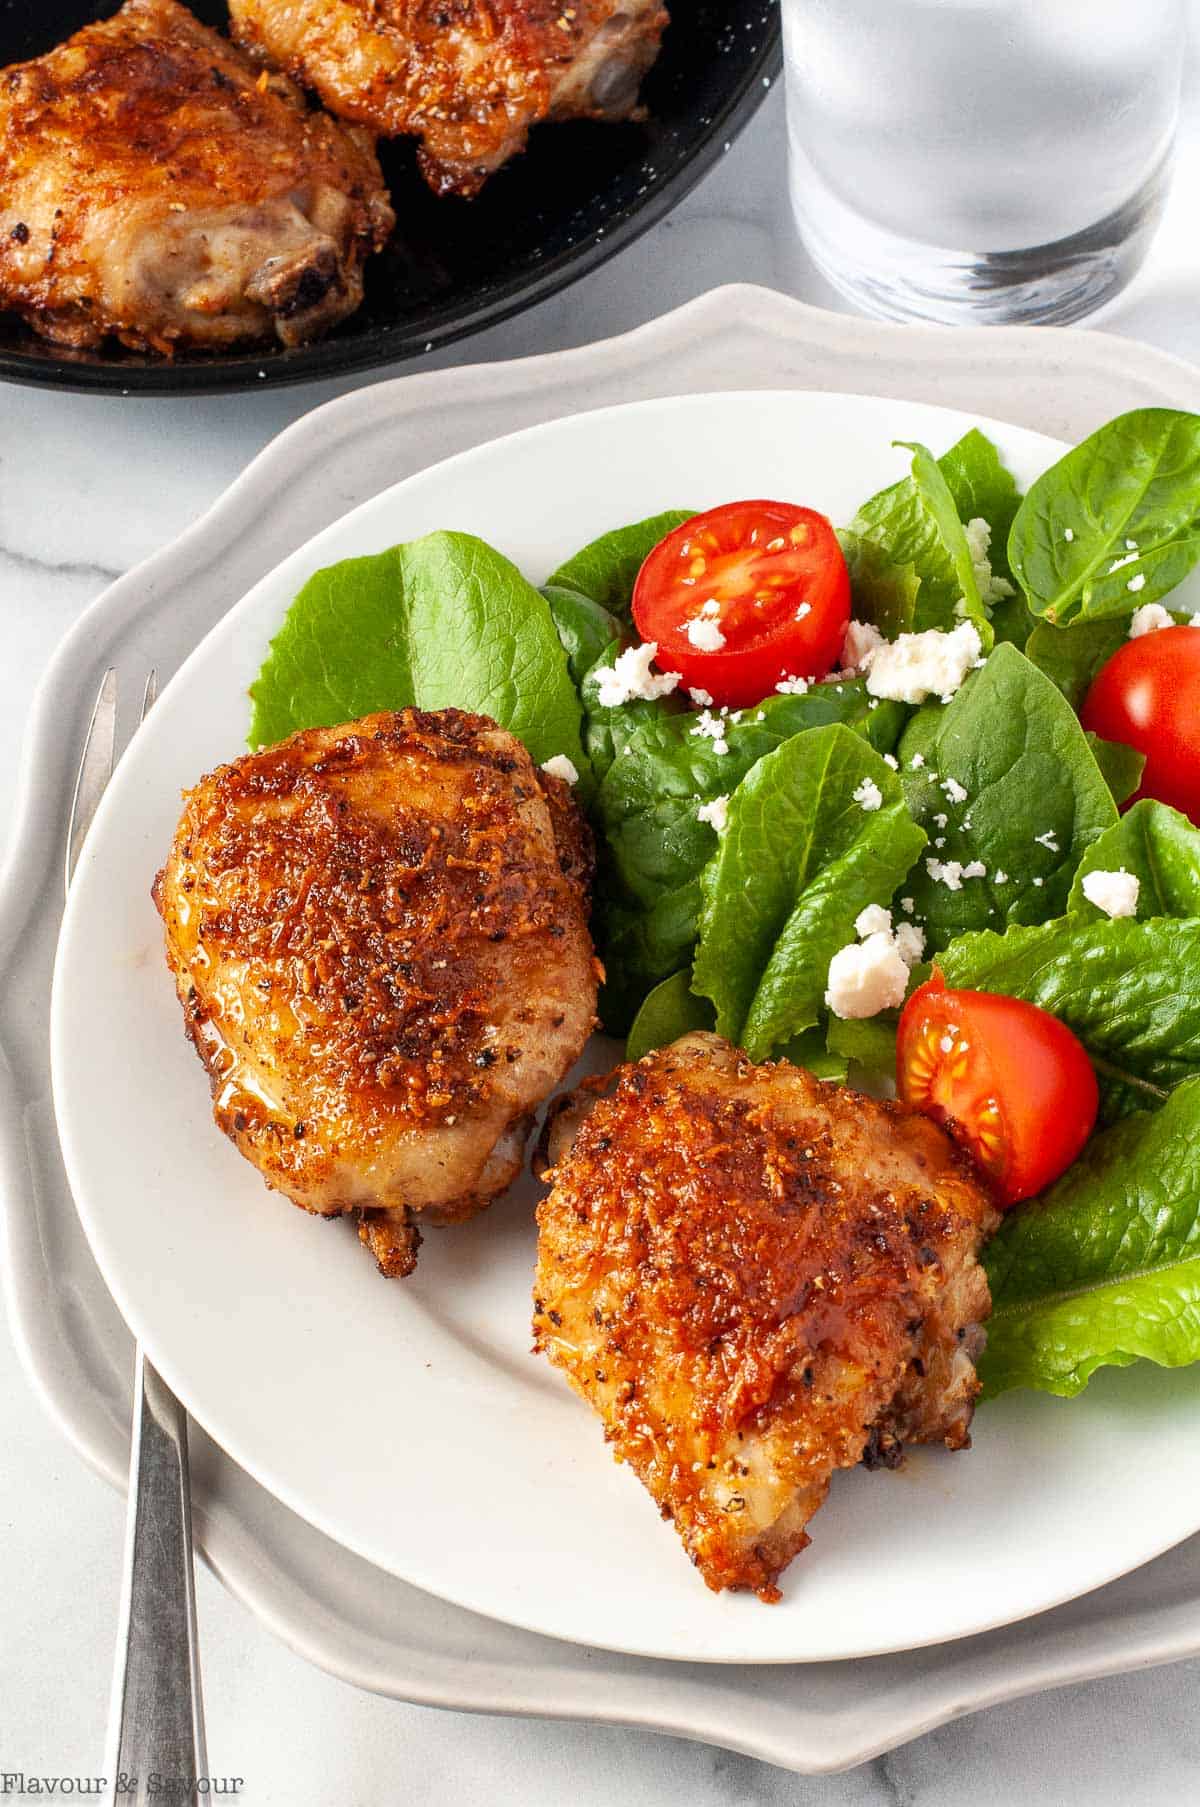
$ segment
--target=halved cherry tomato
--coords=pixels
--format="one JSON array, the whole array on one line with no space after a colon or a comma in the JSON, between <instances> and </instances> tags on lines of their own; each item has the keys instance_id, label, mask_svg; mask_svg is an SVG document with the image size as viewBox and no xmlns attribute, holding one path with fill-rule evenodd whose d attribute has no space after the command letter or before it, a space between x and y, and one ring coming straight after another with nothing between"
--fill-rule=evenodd
<instances>
[{"instance_id":1,"label":"halved cherry tomato","mask_svg":"<svg viewBox=\"0 0 1200 1807\"><path fill-rule=\"evenodd\" d=\"M977 991L948 989L936 967L930 980L915 991L901 1012L897 1047L898 1090L901 1098L937 1121L966 1149L991 1183L997 1201L1003 1208L1041 1192L1077 1158L1095 1125L1099 1100L1096 1078L1084 1048L1070 1030L1056 1018L1027 1001Z\"/></svg>"},{"instance_id":2,"label":"halved cherry tomato","mask_svg":"<svg viewBox=\"0 0 1200 1807\"><path fill-rule=\"evenodd\" d=\"M662 670L680 672L686 688L707 690L716 704L740 707L762 700L786 677L822 678L838 663L850 616L850 581L844 559L831 522L811 509L762 499L726 504L696 516L673 531L652 550L640 569L633 595L633 616L643 641L657 641L656 663Z\"/></svg>"},{"instance_id":3,"label":"halved cherry tomato","mask_svg":"<svg viewBox=\"0 0 1200 1807\"><path fill-rule=\"evenodd\" d=\"M1081 714L1083 726L1107 740L1122 741L1146 755L1146 764L1136 798L1149 797L1177 808L1200 826L1200 628L1176 625L1127 641L1099 672L1088 693Z\"/></svg>"}]
</instances>

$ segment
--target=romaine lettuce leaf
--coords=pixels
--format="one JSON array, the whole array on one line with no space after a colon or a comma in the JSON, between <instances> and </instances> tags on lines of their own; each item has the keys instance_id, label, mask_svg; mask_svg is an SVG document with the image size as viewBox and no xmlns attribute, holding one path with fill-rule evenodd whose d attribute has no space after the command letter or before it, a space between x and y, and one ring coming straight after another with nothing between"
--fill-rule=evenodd
<instances>
[{"instance_id":1,"label":"romaine lettuce leaf","mask_svg":"<svg viewBox=\"0 0 1200 1807\"><path fill-rule=\"evenodd\" d=\"M1115 803L1077 718L1055 687L1012 645L996 646L983 669L971 675L949 705L926 704L910 722L897 751L909 811L930 837L927 855L904 885L932 953L965 932L1012 923L1038 923L1063 913L1074 872L1085 849L1118 819ZM968 869L977 861L986 868L984 876L954 880L953 863Z\"/></svg>"},{"instance_id":2,"label":"romaine lettuce leaf","mask_svg":"<svg viewBox=\"0 0 1200 1807\"><path fill-rule=\"evenodd\" d=\"M925 834L910 819L897 776L861 737L840 725L806 730L760 760L731 797L726 828L701 880L703 903L692 987L716 1005L718 1030L758 1060L820 1021L830 959L838 949L854 938L854 920L869 903L885 904L925 844Z\"/></svg>"},{"instance_id":3,"label":"romaine lettuce leaf","mask_svg":"<svg viewBox=\"0 0 1200 1807\"><path fill-rule=\"evenodd\" d=\"M626 527L615 529L592 541L560 566L548 580L549 585L577 591L627 621L635 581L642 564L655 545L678 526L693 517L695 510L677 509L667 511Z\"/></svg>"},{"instance_id":4,"label":"romaine lettuce leaf","mask_svg":"<svg viewBox=\"0 0 1200 1807\"><path fill-rule=\"evenodd\" d=\"M1037 927L1013 927L1002 935L989 932L959 937L937 961L949 986L980 989L1028 999L1063 1020L1083 1042L1097 1072L1105 1121L1162 1103L1173 1087L1200 1073L1200 920L1159 917L1146 921L1074 914Z\"/></svg>"},{"instance_id":5,"label":"romaine lettuce leaf","mask_svg":"<svg viewBox=\"0 0 1200 1807\"><path fill-rule=\"evenodd\" d=\"M522 740L536 764L564 753L584 772L580 705L547 601L504 556L471 535L441 531L370 557L344 561L314 573L291 605L251 691L254 707L249 739L253 748L279 740L298 729L341 724L378 710L455 707L487 714Z\"/></svg>"},{"instance_id":6,"label":"romaine lettuce leaf","mask_svg":"<svg viewBox=\"0 0 1200 1807\"><path fill-rule=\"evenodd\" d=\"M1043 1197L1010 1213L984 1253L994 1303L980 1372L988 1395L1025 1385L1065 1396L1078 1394L1098 1367L1147 1359L1167 1367L1200 1361L1200 1078L1182 1082L1159 1111L1136 1113L1092 1139L1079 1159Z\"/></svg>"},{"instance_id":7,"label":"romaine lettuce leaf","mask_svg":"<svg viewBox=\"0 0 1200 1807\"><path fill-rule=\"evenodd\" d=\"M1139 606L1162 598L1182 582L1200 557L1200 415L1152 407L1116 417L1067 454L1034 482L1016 514L1009 541L1009 561L1034 613L1059 626L1129 615Z\"/></svg>"},{"instance_id":8,"label":"romaine lettuce leaf","mask_svg":"<svg viewBox=\"0 0 1200 1807\"><path fill-rule=\"evenodd\" d=\"M889 638L903 631L950 630L965 618L975 623L985 650L992 645L992 629L979 589L964 528L944 473L926 447L900 441L913 452L911 475L874 496L859 509L844 540L859 575L855 601ZM858 541L869 541L877 553L870 565Z\"/></svg>"},{"instance_id":9,"label":"romaine lettuce leaf","mask_svg":"<svg viewBox=\"0 0 1200 1807\"><path fill-rule=\"evenodd\" d=\"M1157 916L1200 917L1200 832L1184 815L1157 801L1142 799L1092 844L1083 856L1070 892L1068 909L1094 919L1103 914L1083 896L1082 880L1092 870L1113 871L1123 869L1139 879L1137 918L1144 920Z\"/></svg>"},{"instance_id":10,"label":"romaine lettuce leaf","mask_svg":"<svg viewBox=\"0 0 1200 1807\"><path fill-rule=\"evenodd\" d=\"M989 560L994 575L1006 579L1011 577L1007 559L1007 540L1021 499L1015 479L1002 462L998 449L978 428L972 428L937 461L945 479L959 517L964 524L979 517L985 520L991 532Z\"/></svg>"}]
</instances>

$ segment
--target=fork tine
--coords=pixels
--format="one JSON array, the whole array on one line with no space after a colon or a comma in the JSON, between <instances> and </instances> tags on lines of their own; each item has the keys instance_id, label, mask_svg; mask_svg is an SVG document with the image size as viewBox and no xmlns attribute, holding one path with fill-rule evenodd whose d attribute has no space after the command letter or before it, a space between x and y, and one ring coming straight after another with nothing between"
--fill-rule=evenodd
<instances>
[{"instance_id":1,"label":"fork tine","mask_svg":"<svg viewBox=\"0 0 1200 1807\"><path fill-rule=\"evenodd\" d=\"M64 884L69 888L85 838L113 769L115 748L117 698L117 670L110 667L105 673L97 695L85 740L73 794L68 826Z\"/></svg>"},{"instance_id":2,"label":"fork tine","mask_svg":"<svg viewBox=\"0 0 1200 1807\"><path fill-rule=\"evenodd\" d=\"M157 670L153 666L148 672L145 683L139 720L139 725L144 722L157 697Z\"/></svg>"}]
</instances>

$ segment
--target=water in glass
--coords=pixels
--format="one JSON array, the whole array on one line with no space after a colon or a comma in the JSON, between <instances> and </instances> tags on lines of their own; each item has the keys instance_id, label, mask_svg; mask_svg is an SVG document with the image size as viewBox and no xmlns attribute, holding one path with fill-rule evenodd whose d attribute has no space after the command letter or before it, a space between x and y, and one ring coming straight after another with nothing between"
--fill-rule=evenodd
<instances>
[{"instance_id":1,"label":"water in glass","mask_svg":"<svg viewBox=\"0 0 1200 1807\"><path fill-rule=\"evenodd\" d=\"M783 0L792 205L806 245L825 275L860 305L880 315L948 320L1068 320L1087 312L1126 281L1143 256L1165 196L1178 104L1183 35L1181 0Z\"/></svg>"}]
</instances>

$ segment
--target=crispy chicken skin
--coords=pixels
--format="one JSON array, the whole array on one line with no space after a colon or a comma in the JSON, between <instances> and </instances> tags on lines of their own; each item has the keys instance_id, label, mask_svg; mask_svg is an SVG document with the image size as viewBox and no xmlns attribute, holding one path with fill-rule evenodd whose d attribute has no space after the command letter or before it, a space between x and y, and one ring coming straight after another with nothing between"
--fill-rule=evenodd
<instances>
[{"instance_id":1,"label":"crispy chicken skin","mask_svg":"<svg viewBox=\"0 0 1200 1807\"><path fill-rule=\"evenodd\" d=\"M311 110L287 78L267 74L173 0L128 0L119 12L36 60L0 71L0 302L49 340L72 347L93 347L111 335L135 350L216 349L275 337L286 347L303 343L355 310L362 299L362 264L386 239L395 221L368 133Z\"/></svg>"},{"instance_id":2,"label":"crispy chicken skin","mask_svg":"<svg viewBox=\"0 0 1200 1807\"><path fill-rule=\"evenodd\" d=\"M524 147L530 127L539 121L578 118L618 120L636 117L639 84L655 59L668 13L654 0L497 0L231 0L231 18L238 39L316 90L331 111L388 136L417 135L422 171L434 191L469 196L477 193L489 174Z\"/></svg>"},{"instance_id":3,"label":"crispy chicken skin","mask_svg":"<svg viewBox=\"0 0 1200 1807\"><path fill-rule=\"evenodd\" d=\"M937 1126L911 1110L822 1083L787 1062L754 1065L717 1036L696 1033L617 1071L606 1089L578 1094L549 1132L552 1189L540 1206L533 1340L600 1415L617 1459L629 1462L677 1531L710 1589L754 1589L766 1601L778 1600L777 1577L809 1540L805 1526L825 1498L831 1475L877 1450L886 1424L886 1449L917 1418L926 1434L962 1446L977 1385L971 1365L961 1373L959 1351L977 1347L991 1299L975 1253L997 1216L958 1150Z\"/></svg>"},{"instance_id":4,"label":"crispy chicken skin","mask_svg":"<svg viewBox=\"0 0 1200 1807\"><path fill-rule=\"evenodd\" d=\"M378 714L338 728L307 730L219 769L190 790L169 857L153 888L188 1033L210 1076L216 1121L272 1187L319 1215L358 1214L361 1235L386 1275L410 1273L420 1238L413 1218L425 1210L441 1222L468 1218L508 1185L519 1171L534 1110L576 1060L593 1026L598 972L585 921L591 847L582 816L562 781L536 770L522 744L486 718L451 710Z\"/></svg>"}]
</instances>

